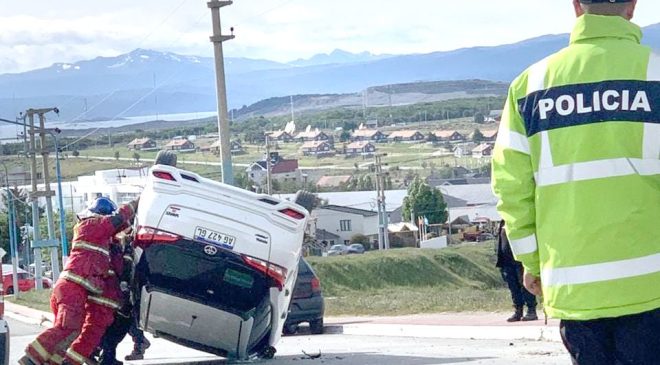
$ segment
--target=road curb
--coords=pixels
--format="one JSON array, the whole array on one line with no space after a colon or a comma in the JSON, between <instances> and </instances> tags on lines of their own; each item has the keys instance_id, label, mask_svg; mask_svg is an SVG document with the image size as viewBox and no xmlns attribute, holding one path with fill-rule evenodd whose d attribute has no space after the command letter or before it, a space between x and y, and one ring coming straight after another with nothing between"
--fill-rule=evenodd
<instances>
[{"instance_id":1,"label":"road curb","mask_svg":"<svg viewBox=\"0 0 660 365\"><path fill-rule=\"evenodd\" d=\"M435 338L458 339L491 340L525 340L540 341L561 342L559 328L546 326L526 326L514 327L492 326L453 326L429 325L375 324L346 324L342 325L332 325L336 331L349 335L374 336L397 337Z\"/></svg>"},{"instance_id":2,"label":"road curb","mask_svg":"<svg viewBox=\"0 0 660 365\"><path fill-rule=\"evenodd\" d=\"M54 316L52 313L39 310L32 308L7 301L5 301L5 315L10 318L26 323L39 325L45 328L50 328L54 320Z\"/></svg>"}]
</instances>

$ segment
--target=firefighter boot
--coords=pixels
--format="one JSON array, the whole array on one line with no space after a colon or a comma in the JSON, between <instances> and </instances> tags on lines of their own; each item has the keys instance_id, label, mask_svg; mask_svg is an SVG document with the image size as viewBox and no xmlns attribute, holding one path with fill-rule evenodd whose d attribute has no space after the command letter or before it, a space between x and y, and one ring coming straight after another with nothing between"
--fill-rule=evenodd
<instances>
[{"instance_id":1,"label":"firefighter boot","mask_svg":"<svg viewBox=\"0 0 660 365\"><path fill-rule=\"evenodd\" d=\"M521 320L523 316L523 307L516 307L513 315L507 319L507 322L516 322Z\"/></svg>"},{"instance_id":2,"label":"firefighter boot","mask_svg":"<svg viewBox=\"0 0 660 365\"><path fill-rule=\"evenodd\" d=\"M146 351L150 346L150 342L145 338L144 337L141 344L135 343L133 349L132 353L126 356L125 355L125 360L129 361L136 360L142 360Z\"/></svg>"},{"instance_id":3,"label":"firefighter boot","mask_svg":"<svg viewBox=\"0 0 660 365\"><path fill-rule=\"evenodd\" d=\"M538 317L535 308L528 307L527 311L524 317L522 317L522 321L531 321L538 320Z\"/></svg>"}]
</instances>

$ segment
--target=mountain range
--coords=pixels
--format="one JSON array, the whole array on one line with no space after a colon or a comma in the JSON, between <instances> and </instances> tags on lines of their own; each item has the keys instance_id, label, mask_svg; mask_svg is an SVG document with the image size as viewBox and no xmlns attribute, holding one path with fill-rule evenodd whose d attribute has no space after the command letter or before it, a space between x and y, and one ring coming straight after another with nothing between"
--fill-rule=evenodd
<instances>
[{"instance_id":1,"label":"mountain range","mask_svg":"<svg viewBox=\"0 0 660 365\"><path fill-rule=\"evenodd\" d=\"M0 75L0 116L10 117L15 113L30 107L58 106L63 120L90 120L140 115L209 111L216 109L214 62L210 57L187 56L137 48L132 52L114 57L103 57L71 63L56 63L49 67L21 73ZM468 48L424 54L396 55L376 55L366 52L356 54L340 50L286 63L255 59L227 57L225 62L229 107L238 109L267 98L304 94L353 94L365 91L368 98L372 86L438 80L488 80L507 83L530 64L568 44L568 34L543 36L508 45ZM660 24L644 27L644 43L660 52Z\"/></svg>"}]
</instances>

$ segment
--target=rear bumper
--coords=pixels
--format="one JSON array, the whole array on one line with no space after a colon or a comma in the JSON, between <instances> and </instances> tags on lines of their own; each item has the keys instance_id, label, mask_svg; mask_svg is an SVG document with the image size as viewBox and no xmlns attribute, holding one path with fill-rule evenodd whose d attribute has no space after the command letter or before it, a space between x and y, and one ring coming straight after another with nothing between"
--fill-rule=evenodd
<instances>
[{"instance_id":1,"label":"rear bumper","mask_svg":"<svg viewBox=\"0 0 660 365\"><path fill-rule=\"evenodd\" d=\"M256 310L248 315L241 316L160 290L143 287L141 292L139 326L150 333L156 334L185 346L227 357L245 359L261 350L262 345L268 342L268 333L270 332L271 320L270 307L267 313L260 313Z\"/></svg>"},{"instance_id":2,"label":"rear bumper","mask_svg":"<svg viewBox=\"0 0 660 365\"><path fill-rule=\"evenodd\" d=\"M289 308L289 312L286 320L285 325L294 325L303 322L307 322L323 318L324 314L324 301L322 296L318 295L308 298L293 299Z\"/></svg>"}]
</instances>

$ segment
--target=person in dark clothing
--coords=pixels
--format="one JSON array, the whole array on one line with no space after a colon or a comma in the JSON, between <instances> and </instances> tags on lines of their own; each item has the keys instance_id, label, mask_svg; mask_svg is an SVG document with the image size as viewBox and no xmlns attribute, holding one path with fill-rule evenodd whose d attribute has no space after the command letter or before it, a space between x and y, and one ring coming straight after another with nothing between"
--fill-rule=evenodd
<instances>
[{"instance_id":1,"label":"person in dark clothing","mask_svg":"<svg viewBox=\"0 0 660 365\"><path fill-rule=\"evenodd\" d=\"M126 356L124 360L139 360L143 359L145 351L151 345L145 337L143 332L137 326L137 308L131 304L130 291L129 284L131 281L133 262L133 249L129 242L125 241L123 243L124 248L123 259L124 263L120 286L124 297L123 306L116 312L114 321L106 331L101 342L100 349L101 354L100 359L100 365L122 365L121 361L116 360L116 351L117 347L125 337L127 333L131 336L134 344L133 352ZM130 236L126 235L123 239L128 240Z\"/></svg>"},{"instance_id":2,"label":"person in dark clothing","mask_svg":"<svg viewBox=\"0 0 660 365\"><path fill-rule=\"evenodd\" d=\"M507 284L510 291L515 310L514 314L506 320L509 322L538 320L536 309L536 297L527 290L523 285L523 267L521 263L515 260L504 227L505 223L503 219L499 224L498 233L497 256L496 266L500 269L501 276ZM527 307L527 312L523 317L523 309L525 304Z\"/></svg>"}]
</instances>

